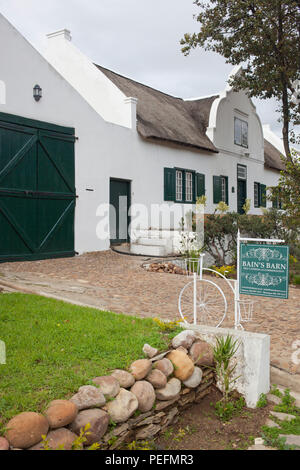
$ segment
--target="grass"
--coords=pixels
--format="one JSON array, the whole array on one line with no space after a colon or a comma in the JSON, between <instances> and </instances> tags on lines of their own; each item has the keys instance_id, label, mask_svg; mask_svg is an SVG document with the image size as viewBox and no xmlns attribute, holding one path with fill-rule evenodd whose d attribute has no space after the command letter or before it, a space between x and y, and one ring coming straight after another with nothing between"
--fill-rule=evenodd
<instances>
[{"instance_id":1,"label":"grass","mask_svg":"<svg viewBox=\"0 0 300 470\"><path fill-rule=\"evenodd\" d=\"M279 428L274 428L263 426L262 431L262 436L265 440L265 444L271 447L275 447L280 450L287 450L294 449L294 446L287 446L284 437L280 438L279 435L287 435L291 434L296 435L300 435L300 409L295 405L295 401L291 395L289 389L286 389L283 394L276 388L271 390L270 392L276 396L281 398L281 404L274 406L274 411L290 414L296 417L291 421L282 421L272 416L270 418L280 426Z\"/></svg>"},{"instance_id":2,"label":"grass","mask_svg":"<svg viewBox=\"0 0 300 470\"><path fill-rule=\"evenodd\" d=\"M32 295L16 294L0 294L0 339L5 342L7 351L6 365L0 365L0 434L8 420L19 412L32 411L42 412L51 400L71 397L81 385L91 384L94 377L103 375L116 368L127 368L133 360L143 357L142 349L144 344L148 343L161 350L165 349L172 335L163 334L157 324L152 319L143 319L71 305L63 302Z\"/></svg>"}]
</instances>

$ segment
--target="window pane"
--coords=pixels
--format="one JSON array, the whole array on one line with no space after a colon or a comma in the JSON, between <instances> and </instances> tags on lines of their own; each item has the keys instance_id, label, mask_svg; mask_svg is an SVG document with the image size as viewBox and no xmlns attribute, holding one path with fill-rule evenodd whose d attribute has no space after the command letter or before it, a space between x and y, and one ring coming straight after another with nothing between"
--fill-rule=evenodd
<instances>
[{"instance_id":1,"label":"window pane","mask_svg":"<svg viewBox=\"0 0 300 470\"><path fill-rule=\"evenodd\" d=\"M247 179L247 167L240 165L238 165L238 179L245 180Z\"/></svg>"},{"instance_id":2,"label":"window pane","mask_svg":"<svg viewBox=\"0 0 300 470\"><path fill-rule=\"evenodd\" d=\"M222 201L226 203L227 202L226 199L227 199L226 194L226 178L224 177L222 177Z\"/></svg>"},{"instance_id":3,"label":"window pane","mask_svg":"<svg viewBox=\"0 0 300 470\"><path fill-rule=\"evenodd\" d=\"M192 202L193 200L193 180L192 173L188 172L186 172L186 201L188 202Z\"/></svg>"},{"instance_id":4,"label":"window pane","mask_svg":"<svg viewBox=\"0 0 300 470\"><path fill-rule=\"evenodd\" d=\"M242 122L242 146L248 148L248 123L243 121Z\"/></svg>"},{"instance_id":5,"label":"window pane","mask_svg":"<svg viewBox=\"0 0 300 470\"><path fill-rule=\"evenodd\" d=\"M176 200L178 201L182 201L183 191L182 171L177 170L176 173Z\"/></svg>"},{"instance_id":6,"label":"window pane","mask_svg":"<svg viewBox=\"0 0 300 470\"><path fill-rule=\"evenodd\" d=\"M236 118L235 117L235 121L234 138L235 144L240 145L242 144L242 123L240 119Z\"/></svg>"},{"instance_id":7,"label":"window pane","mask_svg":"<svg viewBox=\"0 0 300 470\"><path fill-rule=\"evenodd\" d=\"M260 203L259 205L259 185L258 183L254 183L254 205L256 208L259 207Z\"/></svg>"}]
</instances>

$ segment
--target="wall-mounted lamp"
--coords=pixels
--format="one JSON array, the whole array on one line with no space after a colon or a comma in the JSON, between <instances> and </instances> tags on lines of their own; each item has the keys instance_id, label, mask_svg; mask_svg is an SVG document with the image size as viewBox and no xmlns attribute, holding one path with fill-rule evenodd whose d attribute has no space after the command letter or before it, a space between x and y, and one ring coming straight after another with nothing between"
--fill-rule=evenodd
<instances>
[{"instance_id":1,"label":"wall-mounted lamp","mask_svg":"<svg viewBox=\"0 0 300 470\"><path fill-rule=\"evenodd\" d=\"M39 102L42 97L42 89L39 85L35 85L35 87L33 89L33 96L35 100L35 101Z\"/></svg>"}]
</instances>

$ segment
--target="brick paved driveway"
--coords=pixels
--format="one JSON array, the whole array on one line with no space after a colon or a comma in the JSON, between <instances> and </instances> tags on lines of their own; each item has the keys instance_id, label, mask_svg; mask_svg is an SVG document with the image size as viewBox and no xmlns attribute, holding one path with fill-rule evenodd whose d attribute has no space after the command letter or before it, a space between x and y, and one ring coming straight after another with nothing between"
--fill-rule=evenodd
<instances>
[{"instance_id":1,"label":"brick paved driveway","mask_svg":"<svg viewBox=\"0 0 300 470\"><path fill-rule=\"evenodd\" d=\"M179 294L183 286L188 282L185 276L148 272L142 268L142 264L150 258L125 256L109 251L107 252L89 253L76 258L5 264L0 265L0 272L2 279L35 288L40 291L98 307L114 312L146 317L158 317L166 319L179 319L177 302ZM291 288L289 300L258 298L255 307L254 322L245 325L245 330L271 334L271 363L293 373L300 373L300 365L294 364L291 359L293 351L292 346L295 341L300 339L300 289ZM232 327L233 323L233 301L229 305L229 316L224 326Z\"/></svg>"}]
</instances>

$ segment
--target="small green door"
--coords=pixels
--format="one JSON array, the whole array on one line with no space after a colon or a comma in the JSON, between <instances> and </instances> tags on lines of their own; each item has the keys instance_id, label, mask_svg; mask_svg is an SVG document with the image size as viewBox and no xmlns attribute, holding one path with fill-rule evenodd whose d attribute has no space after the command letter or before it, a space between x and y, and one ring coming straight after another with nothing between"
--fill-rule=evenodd
<instances>
[{"instance_id":1,"label":"small green door","mask_svg":"<svg viewBox=\"0 0 300 470\"><path fill-rule=\"evenodd\" d=\"M238 189L237 193L238 203L238 212L239 214L243 214L244 213L244 209L243 208L246 202L247 196L247 182L244 180L238 180Z\"/></svg>"},{"instance_id":2,"label":"small green door","mask_svg":"<svg viewBox=\"0 0 300 470\"><path fill-rule=\"evenodd\" d=\"M130 189L131 185L129 181L122 180L118 179L110 179L110 206L111 204L110 213L110 237L112 245L120 244L129 242L130 238L129 233L129 227L130 219L129 215L130 201Z\"/></svg>"},{"instance_id":3,"label":"small green door","mask_svg":"<svg viewBox=\"0 0 300 470\"><path fill-rule=\"evenodd\" d=\"M33 260L54 257L74 256L74 216L76 196L75 191L74 144L74 129L60 127L49 124L0 113L0 262L23 260Z\"/></svg>"}]
</instances>

